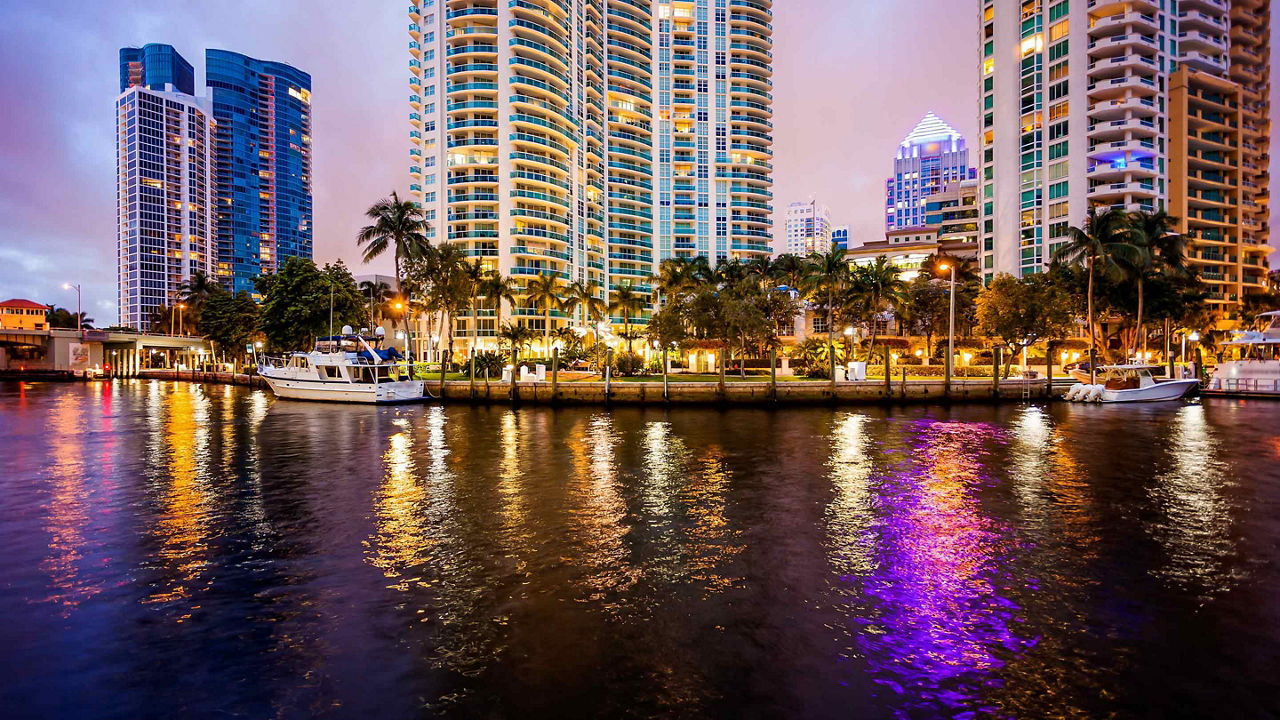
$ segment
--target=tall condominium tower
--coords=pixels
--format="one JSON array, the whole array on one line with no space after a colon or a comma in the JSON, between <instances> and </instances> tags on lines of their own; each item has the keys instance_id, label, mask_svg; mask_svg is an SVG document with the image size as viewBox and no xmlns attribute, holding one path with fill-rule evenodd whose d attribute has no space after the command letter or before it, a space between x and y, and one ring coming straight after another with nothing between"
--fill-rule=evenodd
<instances>
[{"instance_id":1,"label":"tall condominium tower","mask_svg":"<svg viewBox=\"0 0 1280 720\"><path fill-rule=\"evenodd\" d=\"M887 231L925 225L925 198L940 192L950 183L956 183L973 178L975 173L970 167L965 139L953 128L944 122L930 111L901 142L894 163L894 174L886 182L886 208L885 223Z\"/></svg>"},{"instance_id":2,"label":"tall condominium tower","mask_svg":"<svg viewBox=\"0 0 1280 720\"><path fill-rule=\"evenodd\" d=\"M1171 0L1159 3L1142 0L986 0L980 5L979 114L982 139L980 214L983 273L988 280L996 273L1028 274L1044 269L1072 226L1082 224L1090 205L1150 211L1165 207L1182 216L1188 232L1205 243L1193 247L1211 282L1233 275L1223 267L1235 262L1237 279L1255 274L1243 267L1262 253L1240 247L1265 242L1267 191L1266 161L1269 108L1267 104L1269 7L1259 0ZM1223 79L1240 87L1237 111L1229 105L1236 93L1209 78ZM1222 304L1233 302L1230 289L1214 288ZM1226 114L1239 114L1238 120L1217 121ZM1235 121L1241 132L1227 132Z\"/></svg>"},{"instance_id":3,"label":"tall condominium tower","mask_svg":"<svg viewBox=\"0 0 1280 720\"><path fill-rule=\"evenodd\" d=\"M728 258L747 258L770 254L772 107L771 3L748 0L659 0L657 29L658 203L660 258L706 256L713 264Z\"/></svg>"},{"instance_id":4,"label":"tall condominium tower","mask_svg":"<svg viewBox=\"0 0 1280 720\"><path fill-rule=\"evenodd\" d=\"M212 97L212 109L216 119L218 279L230 290L254 292L254 277L275 271L284 257L312 257L311 76L286 64L259 60L224 50L206 51L206 81Z\"/></svg>"},{"instance_id":5,"label":"tall condominium tower","mask_svg":"<svg viewBox=\"0 0 1280 720\"><path fill-rule=\"evenodd\" d=\"M213 123L207 99L191 96L190 65L169 46L150 45L140 50L127 48L120 52L122 90L116 101L117 153L117 223L118 323L144 330L155 307L171 304L181 284L198 271L211 274L216 248L214 241L214 198ZM176 88L176 79L187 91Z\"/></svg>"},{"instance_id":6,"label":"tall condominium tower","mask_svg":"<svg viewBox=\"0 0 1280 720\"><path fill-rule=\"evenodd\" d=\"M790 203L788 207L785 222L785 246L780 250L786 253L804 256L811 253L828 251L833 241L833 230L828 207L819 203L811 197L808 201ZM847 241L847 227L844 234Z\"/></svg>"},{"instance_id":7,"label":"tall condominium tower","mask_svg":"<svg viewBox=\"0 0 1280 720\"><path fill-rule=\"evenodd\" d=\"M703 253L712 259L767 252L768 155L769 2L729 0L713 11L710 2L652 2L648 0L453 0L444 4L424 0L410 7L410 189L439 239L459 244L467 254L523 284L544 272L567 282L583 282L600 299L625 286L647 296L662 255ZM476 333L488 347L497 331L492 307L455 321L459 341ZM543 311L518 305L506 316L535 329L543 328ZM584 318L576 318L552 312L553 327Z\"/></svg>"}]
</instances>

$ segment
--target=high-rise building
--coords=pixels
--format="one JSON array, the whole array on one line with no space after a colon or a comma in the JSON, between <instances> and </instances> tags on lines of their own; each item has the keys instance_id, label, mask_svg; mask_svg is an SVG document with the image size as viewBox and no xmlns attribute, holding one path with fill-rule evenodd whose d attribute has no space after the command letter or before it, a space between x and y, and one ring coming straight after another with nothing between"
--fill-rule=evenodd
<instances>
[{"instance_id":1,"label":"high-rise building","mask_svg":"<svg viewBox=\"0 0 1280 720\"><path fill-rule=\"evenodd\" d=\"M165 90L167 85L172 86L174 91L188 95L195 95L194 68L172 46L163 44L148 44L140 48L125 47L119 50L120 70L120 92L124 93L129 87L140 86L155 90Z\"/></svg>"},{"instance_id":2,"label":"high-rise building","mask_svg":"<svg viewBox=\"0 0 1280 720\"><path fill-rule=\"evenodd\" d=\"M283 63L257 60L238 53L220 50L206 51L206 82L211 92L213 113L216 119L218 279L230 290L254 292L254 278L275 271L283 259L293 256L312 257L311 76Z\"/></svg>"},{"instance_id":3,"label":"high-rise building","mask_svg":"<svg viewBox=\"0 0 1280 720\"><path fill-rule=\"evenodd\" d=\"M740 0L660 0L653 4L657 12L656 102L657 116L657 213L660 258L706 256L714 263L729 258L748 258L770 254L772 126L772 74L771 3Z\"/></svg>"},{"instance_id":4,"label":"high-rise building","mask_svg":"<svg viewBox=\"0 0 1280 720\"><path fill-rule=\"evenodd\" d=\"M894 173L886 182L886 202L885 225L887 231L925 225L924 198L942 191L946 185L975 177L974 170L970 167L965 139L962 135L930 111L901 142L894 163Z\"/></svg>"},{"instance_id":5,"label":"high-rise building","mask_svg":"<svg viewBox=\"0 0 1280 720\"><path fill-rule=\"evenodd\" d=\"M1269 6L1260 0L1172 0L1160 4L1141 1L986 0L980 5L979 116L982 138L980 211L983 276L989 280L997 271L1019 275L1041 271L1068 236L1069 227L1081 225L1091 205L1149 212L1163 207L1184 214L1188 232L1225 238L1193 249L1212 281L1230 276L1214 258L1228 246L1266 237L1267 184ZM1237 282L1247 274L1243 259L1259 254L1238 248L1221 254L1237 257ZM1238 114L1239 134L1224 122L1215 114ZM1238 103L1243 113L1204 97L1205 93ZM1219 303L1230 303L1230 290L1214 287ZM1226 79L1241 87L1238 94L1210 78ZM1238 207L1215 199L1233 194ZM1237 189L1228 184L1238 175Z\"/></svg>"},{"instance_id":6,"label":"high-rise building","mask_svg":"<svg viewBox=\"0 0 1280 720\"><path fill-rule=\"evenodd\" d=\"M522 283L542 273L589 286L601 300L626 286L648 297L658 262L668 256L702 254L711 260L768 252L770 2L753 0L671 2L644 0L453 0L445 5L425 0L410 7L410 193L421 206L439 239L460 245L468 255ZM478 332L482 346L492 346L496 331L492 307L455 320L459 340ZM534 329L543 329L543 312L518 306L504 315ZM553 327L584 319L554 312Z\"/></svg>"},{"instance_id":7,"label":"high-rise building","mask_svg":"<svg viewBox=\"0 0 1280 720\"><path fill-rule=\"evenodd\" d=\"M191 95L190 65L169 46L149 45L140 51L130 48L121 51L122 92L116 99L117 193L118 323L144 330L155 307L170 304L183 283L197 271L212 275L216 246L214 242L214 127L209 100ZM188 91L179 90L172 80L180 82Z\"/></svg>"},{"instance_id":8,"label":"high-rise building","mask_svg":"<svg viewBox=\"0 0 1280 720\"><path fill-rule=\"evenodd\" d=\"M828 207L819 203L811 197L808 201L790 203L785 220L785 246L781 249L784 253L804 256L816 252L828 252L832 243L832 226Z\"/></svg>"},{"instance_id":9,"label":"high-rise building","mask_svg":"<svg viewBox=\"0 0 1280 720\"><path fill-rule=\"evenodd\" d=\"M850 240L849 236L850 227L846 225L832 227L831 238L831 243L847 250L850 249Z\"/></svg>"}]
</instances>

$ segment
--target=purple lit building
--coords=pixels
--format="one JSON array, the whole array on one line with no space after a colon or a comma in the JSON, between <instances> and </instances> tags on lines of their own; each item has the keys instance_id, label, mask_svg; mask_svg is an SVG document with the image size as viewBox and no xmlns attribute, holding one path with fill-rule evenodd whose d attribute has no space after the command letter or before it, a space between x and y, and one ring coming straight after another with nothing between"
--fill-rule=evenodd
<instances>
[{"instance_id":1,"label":"purple lit building","mask_svg":"<svg viewBox=\"0 0 1280 720\"><path fill-rule=\"evenodd\" d=\"M925 202L927 197L942 191L947 184L976 178L976 172L969 164L966 143L960 133L937 117L933 112L929 112L901 142L894 164L894 175L886 181L886 231L925 225Z\"/></svg>"}]
</instances>

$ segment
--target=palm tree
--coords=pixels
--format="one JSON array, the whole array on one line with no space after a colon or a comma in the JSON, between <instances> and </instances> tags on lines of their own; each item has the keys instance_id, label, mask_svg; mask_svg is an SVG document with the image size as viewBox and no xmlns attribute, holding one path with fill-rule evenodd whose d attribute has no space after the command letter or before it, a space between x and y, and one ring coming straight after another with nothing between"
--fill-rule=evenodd
<instances>
[{"instance_id":1,"label":"palm tree","mask_svg":"<svg viewBox=\"0 0 1280 720\"><path fill-rule=\"evenodd\" d=\"M544 321L543 334L544 341L543 350L549 354L551 315L552 309L559 309L562 305L559 276L547 273L541 273L527 281L523 294L525 300L532 308L542 309Z\"/></svg>"},{"instance_id":2,"label":"palm tree","mask_svg":"<svg viewBox=\"0 0 1280 720\"><path fill-rule=\"evenodd\" d=\"M401 201L393 190L390 197L380 200L366 211L366 216L374 222L364 228L357 234L357 245L364 249L363 262L368 263L389 250L393 251L397 290L403 294L403 284L402 261L423 257L430 246L426 233L429 228L422 210L413 201ZM409 332L407 312L403 318L406 337Z\"/></svg>"},{"instance_id":3,"label":"palm tree","mask_svg":"<svg viewBox=\"0 0 1280 720\"><path fill-rule=\"evenodd\" d=\"M859 280L865 291L868 299L873 323L875 315L884 310L886 304L893 306L901 305L905 299L906 284L901 277L902 269L885 256L880 255L870 264L859 268ZM868 348L868 360L874 356L875 329L873 324L870 344Z\"/></svg>"},{"instance_id":4,"label":"palm tree","mask_svg":"<svg viewBox=\"0 0 1280 720\"><path fill-rule=\"evenodd\" d=\"M829 251L824 253L813 253L808 260L808 272L801 283L804 294L816 300L826 308L827 321L828 348L834 348L834 324L836 299L846 287L851 277L845 249L834 242ZM834 367L832 369L831 384L835 383Z\"/></svg>"},{"instance_id":5,"label":"palm tree","mask_svg":"<svg viewBox=\"0 0 1280 720\"><path fill-rule=\"evenodd\" d=\"M516 322L512 322L502 326L498 332L499 341L508 345L511 349L511 354L513 369L517 362L519 349L528 344L535 334L531 329Z\"/></svg>"},{"instance_id":6,"label":"palm tree","mask_svg":"<svg viewBox=\"0 0 1280 720\"><path fill-rule=\"evenodd\" d=\"M477 294L494 304L495 314L495 328L502 328L501 317L502 301L505 300L510 303L515 303L519 292L519 287L513 278L501 275L499 271L493 270L482 279L477 289Z\"/></svg>"},{"instance_id":7,"label":"palm tree","mask_svg":"<svg viewBox=\"0 0 1280 720\"><path fill-rule=\"evenodd\" d=\"M1114 255L1115 249L1129 241L1128 223L1123 212L1109 207L1101 211L1096 206L1090 208L1083 228L1073 227L1069 229L1069 241L1056 252L1054 260L1071 263L1084 262L1087 274L1087 320L1090 338L1090 384L1094 382L1096 375L1096 320L1094 314L1094 281L1096 272L1100 270L1106 275L1114 275L1118 269Z\"/></svg>"},{"instance_id":8,"label":"palm tree","mask_svg":"<svg viewBox=\"0 0 1280 720\"><path fill-rule=\"evenodd\" d=\"M211 281L203 271L198 270L193 272L189 278L179 285L180 301L184 303L194 311L198 311L210 295L222 289L216 282Z\"/></svg>"},{"instance_id":9,"label":"palm tree","mask_svg":"<svg viewBox=\"0 0 1280 720\"><path fill-rule=\"evenodd\" d=\"M571 312L582 307L584 323L591 328L595 341L594 349L598 366L599 356L600 332L599 323L602 322L608 311L608 306L604 301L597 297L593 288L581 282L576 282L568 288L564 302L565 312Z\"/></svg>"},{"instance_id":10,"label":"palm tree","mask_svg":"<svg viewBox=\"0 0 1280 720\"><path fill-rule=\"evenodd\" d=\"M800 290L808 270L805 259L797 255L789 253L780 256L773 261L771 272L775 281L793 290Z\"/></svg>"},{"instance_id":11,"label":"palm tree","mask_svg":"<svg viewBox=\"0 0 1280 720\"><path fill-rule=\"evenodd\" d=\"M463 262L460 271L460 275L468 290L468 298L469 320L471 326L470 339L470 353L474 355L478 337L478 325L477 308L481 285L485 279L486 273L478 260L471 262Z\"/></svg>"},{"instance_id":12,"label":"palm tree","mask_svg":"<svg viewBox=\"0 0 1280 720\"><path fill-rule=\"evenodd\" d=\"M1186 266L1185 252L1187 239L1175 231L1179 220L1169 215L1164 209L1153 212L1136 211L1129 215L1129 227L1133 244L1143 249L1141 256L1146 258L1146 269L1174 273L1182 272ZM1137 280L1138 304L1136 323L1135 350L1139 338L1146 347L1146 340L1143 329L1144 296L1143 289L1144 269L1135 266L1134 276Z\"/></svg>"},{"instance_id":13,"label":"palm tree","mask_svg":"<svg viewBox=\"0 0 1280 720\"><path fill-rule=\"evenodd\" d=\"M374 280L372 281L362 281L359 285L360 292L370 300L370 320L371 326L379 325L382 319L384 304L392 295L391 288L384 282Z\"/></svg>"},{"instance_id":14,"label":"palm tree","mask_svg":"<svg viewBox=\"0 0 1280 720\"><path fill-rule=\"evenodd\" d=\"M646 305L644 297L633 290L630 286L624 285L613 291L613 298L608 307L609 313L620 313L624 323L624 332L623 336L627 341L627 353L632 353L632 339L630 331L630 320L632 316L641 313Z\"/></svg>"},{"instance_id":15,"label":"palm tree","mask_svg":"<svg viewBox=\"0 0 1280 720\"><path fill-rule=\"evenodd\" d=\"M744 268L748 276L755 276L762 286L766 285L773 275L773 262L769 255L760 255L753 258L746 262Z\"/></svg>"}]
</instances>

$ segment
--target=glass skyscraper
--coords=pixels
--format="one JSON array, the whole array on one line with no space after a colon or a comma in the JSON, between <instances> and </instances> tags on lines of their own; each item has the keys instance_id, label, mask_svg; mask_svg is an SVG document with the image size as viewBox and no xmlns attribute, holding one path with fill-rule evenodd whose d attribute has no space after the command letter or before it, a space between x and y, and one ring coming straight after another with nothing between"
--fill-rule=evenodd
<instances>
[{"instance_id":1,"label":"glass skyscraper","mask_svg":"<svg viewBox=\"0 0 1280 720\"><path fill-rule=\"evenodd\" d=\"M206 82L210 91L216 124L217 232L217 276L229 290L254 292L253 280L260 275L274 272L283 259L292 256L311 258L313 240L310 75L286 64L259 60L224 50L206 51Z\"/></svg>"},{"instance_id":2,"label":"glass skyscraper","mask_svg":"<svg viewBox=\"0 0 1280 720\"><path fill-rule=\"evenodd\" d=\"M167 85L172 85L175 91L188 95L195 95L193 66L181 56L172 46L164 44L148 44L140 48L123 48L119 50L120 72L120 92L124 93L130 87L140 86L153 90L165 90Z\"/></svg>"}]
</instances>

